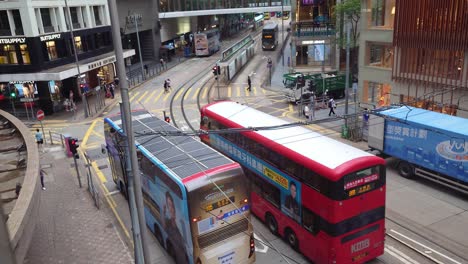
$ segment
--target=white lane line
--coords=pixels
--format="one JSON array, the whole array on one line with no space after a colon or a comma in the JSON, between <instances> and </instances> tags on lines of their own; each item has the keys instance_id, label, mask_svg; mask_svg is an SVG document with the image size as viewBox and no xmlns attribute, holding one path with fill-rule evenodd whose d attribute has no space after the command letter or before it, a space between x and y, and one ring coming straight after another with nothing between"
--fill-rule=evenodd
<instances>
[{"instance_id":1,"label":"white lane line","mask_svg":"<svg viewBox=\"0 0 468 264\"><path fill-rule=\"evenodd\" d=\"M427 246L422 244L421 243L410 238L392 229L390 231L399 235L418 245L435 253L453 262L453 263L462 264L462 263L455 260Z\"/></svg>"},{"instance_id":2,"label":"white lane line","mask_svg":"<svg viewBox=\"0 0 468 264\"><path fill-rule=\"evenodd\" d=\"M400 256L396 253L395 253L391 250L386 247L384 250L386 252L402 262L403 263L407 264L411 264L413 263L409 262L405 259Z\"/></svg>"},{"instance_id":3,"label":"white lane line","mask_svg":"<svg viewBox=\"0 0 468 264\"><path fill-rule=\"evenodd\" d=\"M387 246L388 249L392 251L409 261L410 263L414 264L418 264L420 263L416 261L410 257L399 250L395 248L392 246Z\"/></svg>"}]
</instances>

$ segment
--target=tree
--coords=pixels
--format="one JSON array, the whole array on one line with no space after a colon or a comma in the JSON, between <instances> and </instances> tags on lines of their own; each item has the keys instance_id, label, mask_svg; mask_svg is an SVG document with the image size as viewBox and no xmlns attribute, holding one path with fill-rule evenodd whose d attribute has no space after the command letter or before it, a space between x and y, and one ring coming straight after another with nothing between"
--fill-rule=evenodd
<instances>
[{"instance_id":1,"label":"tree","mask_svg":"<svg viewBox=\"0 0 468 264\"><path fill-rule=\"evenodd\" d=\"M358 29L359 22L361 15L361 0L342 0L341 3L336 4L334 15L337 22L337 26L338 34L337 43L341 51L346 48L346 31L345 22L349 23L351 27L350 46L350 57L351 71L353 75L357 75L358 71L359 38L360 32ZM337 19L337 14L339 17L339 22ZM344 55L339 57L344 58Z\"/></svg>"}]
</instances>

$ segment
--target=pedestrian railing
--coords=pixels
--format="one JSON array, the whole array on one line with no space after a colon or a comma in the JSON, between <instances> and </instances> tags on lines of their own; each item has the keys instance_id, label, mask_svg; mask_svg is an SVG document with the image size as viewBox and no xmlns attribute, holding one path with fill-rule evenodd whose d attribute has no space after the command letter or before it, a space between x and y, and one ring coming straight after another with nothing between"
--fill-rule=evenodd
<instances>
[{"instance_id":1,"label":"pedestrian railing","mask_svg":"<svg viewBox=\"0 0 468 264\"><path fill-rule=\"evenodd\" d=\"M87 182L88 188L87 188L91 195L94 201L96 208L100 209L100 199L99 192L94 183L93 178L91 171L92 161L86 153L83 153L83 155L85 159L85 167L87 167L87 171L86 173L87 177Z\"/></svg>"},{"instance_id":2,"label":"pedestrian railing","mask_svg":"<svg viewBox=\"0 0 468 264\"><path fill-rule=\"evenodd\" d=\"M49 141L51 145L57 144L61 144L63 148L64 147L65 147L64 137L63 135L59 133L55 133L49 130Z\"/></svg>"}]
</instances>

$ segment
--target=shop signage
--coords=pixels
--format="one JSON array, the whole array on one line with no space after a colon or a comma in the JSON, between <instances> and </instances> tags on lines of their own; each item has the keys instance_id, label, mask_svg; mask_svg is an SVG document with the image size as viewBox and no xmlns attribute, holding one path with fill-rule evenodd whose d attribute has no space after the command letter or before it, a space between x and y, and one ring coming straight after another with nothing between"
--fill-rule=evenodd
<instances>
[{"instance_id":1,"label":"shop signage","mask_svg":"<svg viewBox=\"0 0 468 264\"><path fill-rule=\"evenodd\" d=\"M112 63L116 61L116 57L114 56L110 56L112 57L107 58L94 62L88 64L88 70L92 70L106 65L110 63Z\"/></svg>"},{"instance_id":2,"label":"shop signage","mask_svg":"<svg viewBox=\"0 0 468 264\"><path fill-rule=\"evenodd\" d=\"M132 14L134 15L130 15L126 16L126 25L134 25L136 21L139 24L137 25L142 25L142 14Z\"/></svg>"},{"instance_id":3,"label":"shop signage","mask_svg":"<svg viewBox=\"0 0 468 264\"><path fill-rule=\"evenodd\" d=\"M25 43L26 39L27 38L2 38L4 39L0 39L0 44L12 44Z\"/></svg>"},{"instance_id":4,"label":"shop signage","mask_svg":"<svg viewBox=\"0 0 468 264\"><path fill-rule=\"evenodd\" d=\"M43 41L47 41L56 39L60 39L61 38L61 34L60 33L58 34L54 34L43 36L40 37L40 40Z\"/></svg>"},{"instance_id":5,"label":"shop signage","mask_svg":"<svg viewBox=\"0 0 468 264\"><path fill-rule=\"evenodd\" d=\"M325 42L325 40L308 40L306 41L302 41L302 45L318 44L324 44Z\"/></svg>"},{"instance_id":6,"label":"shop signage","mask_svg":"<svg viewBox=\"0 0 468 264\"><path fill-rule=\"evenodd\" d=\"M24 83L28 84L32 84L35 82L33 81L11 81L8 83L13 84L26 84Z\"/></svg>"}]
</instances>

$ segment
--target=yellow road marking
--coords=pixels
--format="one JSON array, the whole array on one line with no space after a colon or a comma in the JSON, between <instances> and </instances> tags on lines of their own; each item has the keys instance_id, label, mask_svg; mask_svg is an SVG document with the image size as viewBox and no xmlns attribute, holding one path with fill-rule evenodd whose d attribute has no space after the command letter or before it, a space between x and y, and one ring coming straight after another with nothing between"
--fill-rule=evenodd
<instances>
[{"instance_id":1,"label":"yellow road marking","mask_svg":"<svg viewBox=\"0 0 468 264\"><path fill-rule=\"evenodd\" d=\"M180 89L177 93L174 99L175 100L177 100L179 96L183 93L183 89Z\"/></svg>"},{"instance_id":2,"label":"yellow road marking","mask_svg":"<svg viewBox=\"0 0 468 264\"><path fill-rule=\"evenodd\" d=\"M265 89L261 89L262 93L265 95L266 94L266 90Z\"/></svg>"},{"instance_id":3,"label":"yellow road marking","mask_svg":"<svg viewBox=\"0 0 468 264\"><path fill-rule=\"evenodd\" d=\"M171 95L171 92L168 92L167 95L164 96L163 101L167 101L168 97ZM170 91L170 90L169 89L169 91Z\"/></svg>"},{"instance_id":4,"label":"yellow road marking","mask_svg":"<svg viewBox=\"0 0 468 264\"><path fill-rule=\"evenodd\" d=\"M93 161L92 164L93 169L95 170L97 175L101 182L102 183L106 183L107 181L107 180L102 172L98 167L96 161Z\"/></svg>"},{"instance_id":5,"label":"yellow road marking","mask_svg":"<svg viewBox=\"0 0 468 264\"><path fill-rule=\"evenodd\" d=\"M257 88L255 87L253 87L253 93L255 97L257 94Z\"/></svg>"},{"instance_id":6,"label":"yellow road marking","mask_svg":"<svg viewBox=\"0 0 468 264\"><path fill-rule=\"evenodd\" d=\"M186 100L192 89L193 88L189 88L189 89L185 95L184 94L183 100Z\"/></svg>"},{"instance_id":7,"label":"yellow road marking","mask_svg":"<svg viewBox=\"0 0 468 264\"><path fill-rule=\"evenodd\" d=\"M232 93L232 89L230 85L228 88L228 96L226 97L230 98Z\"/></svg>"},{"instance_id":8,"label":"yellow road marking","mask_svg":"<svg viewBox=\"0 0 468 264\"><path fill-rule=\"evenodd\" d=\"M237 87L237 97L240 97L240 87Z\"/></svg>"},{"instance_id":9,"label":"yellow road marking","mask_svg":"<svg viewBox=\"0 0 468 264\"><path fill-rule=\"evenodd\" d=\"M154 95L157 91L158 90L153 90L155 91L151 92L151 94L145 99L144 104L146 104Z\"/></svg>"},{"instance_id":10,"label":"yellow road marking","mask_svg":"<svg viewBox=\"0 0 468 264\"><path fill-rule=\"evenodd\" d=\"M141 92L137 91L133 93L132 94L132 95L129 100L130 101L131 101Z\"/></svg>"},{"instance_id":11,"label":"yellow road marking","mask_svg":"<svg viewBox=\"0 0 468 264\"><path fill-rule=\"evenodd\" d=\"M245 94L246 92L246 96L250 96L250 95L252 91L246 90Z\"/></svg>"},{"instance_id":12,"label":"yellow road marking","mask_svg":"<svg viewBox=\"0 0 468 264\"><path fill-rule=\"evenodd\" d=\"M101 143L99 142L93 142L86 145L86 150L96 149L100 149L101 147Z\"/></svg>"},{"instance_id":13,"label":"yellow road marking","mask_svg":"<svg viewBox=\"0 0 468 264\"><path fill-rule=\"evenodd\" d=\"M207 95L208 89L205 88L204 91L202 98L205 99Z\"/></svg>"},{"instance_id":14,"label":"yellow road marking","mask_svg":"<svg viewBox=\"0 0 468 264\"><path fill-rule=\"evenodd\" d=\"M161 96L163 94L164 90L161 90L159 94L155 97L154 102L157 102Z\"/></svg>"},{"instance_id":15,"label":"yellow road marking","mask_svg":"<svg viewBox=\"0 0 468 264\"><path fill-rule=\"evenodd\" d=\"M309 127L316 132L320 133L323 135L329 136L334 135L341 135L340 133L330 129L320 126L316 124L311 124L307 126ZM291 118L298 121L304 121L304 119L296 118L298 117L294 116L289 115L289 118Z\"/></svg>"},{"instance_id":16,"label":"yellow road marking","mask_svg":"<svg viewBox=\"0 0 468 264\"><path fill-rule=\"evenodd\" d=\"M93 134L101 138L105 138L104 137L101 133L99 133L93 130L92 134Z\"/></svg>"},{"instance_id":17,"label":"yellow road marking","mask_svg":"<svg viewBox=\"0 0 468 264\"><path fill-rule=\"evenodd\" d=\"M294 110L292 105L290 103L288 109L288 110L284 112L283 113L281 116L282 117L284 117L288 115L288 114L293 112Z\"/></svg>"},{"instance_id":18,"label":"yellow road marking","mask_svg":"<svg viewBox=\"0 0 468 264\"><path fill-rule=\"evenodd\" d=\"M92 123L89 128L86 132L81 143L82 148L86 148L87 140L88 142L89 137L94 130L94 128L96 124L98 121L98 119L95 119Z\"/></svg>"},{"instance_id":19,"label":"yellow road marking","mask_svg":"<svg viewBox=\"0 0 468 264\"><path fill-rule=\"evenodd\" d=\"M197 88L192 98L194 100L196 100L197 93L198 95L201 88L200 86L199 88Z\"/></svg>"},{"instance_id":20,"label":"yellow road marking","mask_svg":"<svg viewBox=\"0 0 468 264\"><path fill-rule=\"evenodd\" d=\"M141 102L141 101L148 93L148 91L145 91L138 99L137 101Z\"/></svg>"}]
</instances>

